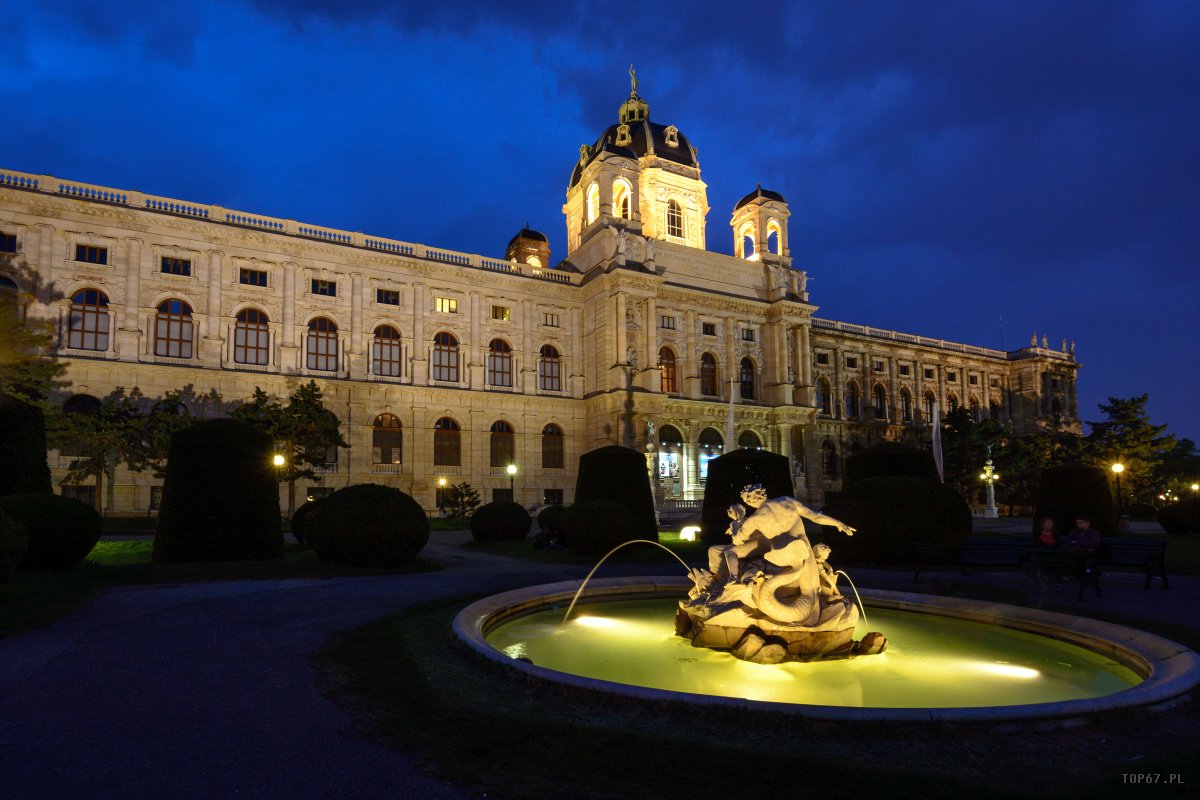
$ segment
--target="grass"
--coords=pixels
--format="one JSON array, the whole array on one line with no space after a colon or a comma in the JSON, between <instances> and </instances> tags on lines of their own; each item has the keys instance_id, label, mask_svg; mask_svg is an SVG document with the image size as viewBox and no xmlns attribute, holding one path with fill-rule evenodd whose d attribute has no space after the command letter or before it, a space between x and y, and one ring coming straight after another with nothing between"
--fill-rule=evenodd
<instances>
[{"instance_id":1,"label":"grass","mask_svg":"<svg viewBox=\"0 0 1200 800\"><path fill-rule=\"evenodd\" d=\"M336 566L321 562L312 550L293 544L286 545L284 558L271 560L161 564L152 561L152 539L128 541L100 541L76 571L68 573L21 573L0 587L0 637L10 636L50 624L81 608L101 591L112 586L170 584L205 581L291 579L319 579L430 571L441 566L423 558L399 568L365 568Z\"/></svg>"},{"instance_id":2,"label":"grass","mask_svg":"<svg viewBox=\"0 0 1200 800\"><path fill-rule=\"evenodd\" d=\"M364 732L415 755L427 769L446 779L506 798L721 798L793 796L857 797L881 792L890 798L1112 797L1125 795L1124 772L1179 773L1190 784L1200 775L1195 736L1200 730L1200 708L1195 702L1163 713L1123 712L1100 717L1084 728L1039 730L1038 726L967 726L826 722L729 709L689 708L604 696L535 681L478 657L449 634L450 620L471 597L417 608L345 634L316 657L326 690L354 712ZM1155 796L1184 796L1180 786L1155 785Z\"/></svg>"}]
</instances>

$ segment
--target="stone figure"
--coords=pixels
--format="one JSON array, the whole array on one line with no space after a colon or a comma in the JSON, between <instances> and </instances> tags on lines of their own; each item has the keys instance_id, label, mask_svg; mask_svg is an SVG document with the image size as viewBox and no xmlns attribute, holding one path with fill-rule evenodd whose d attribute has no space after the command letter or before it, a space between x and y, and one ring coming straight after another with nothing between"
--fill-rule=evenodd
<instances>
[{"instance_id":1,"label":"stone figure","mask_svg":"<svg viewBox=\"0 0 1200 800\"><path fill-rule=\"evenodd\" d=\"M631 346L626 348L625 363L631 370L636 370L638 366L638 353L636 349Z\"/></svg>"},{"instance_id":2,"label":"stone figure","mask_svg":"<svg viewBox=\"0 0 1200 800\"><path fill-rule=\"evenodd\" d=\"M1048 336L1043 333L1042 339L1042 343L1041 345L1043 349L1048 349Z\"/></svg>"},{"instance_id":3,"label":"stone figure","mask_svg":"<svg viewBox=\"0 0 1200 800\"><path fill-rule=\"evenodd\" d=\"M1063 338L1061 345L1061 352L1066 353L1068 352L1068 343L1066 338Z\"/></svg>"},{"instance_id":4,"label":"stone figure","mask_svg":"<svg viewBox=\"0 0 1200 800\"><path fill-rule=\"evenodd\" d=\"M1037 347L1037 336L1036 331L1031 334L1031 347Z\"/></svg>"},{"instance_id":5,"label":"stone figure","mask_svg":"<svg viewBox=\"0 0 1200 800\"><path fill-rule=\"evenodd\" d=\"M707 569L694 569L688 574L694 583L677 616L677 632L692 639L693 645L731 650L738 657L762 663L849 655L857 650L852 637L859 609L847 601L836 588L836 573L827 561L829 549L826 545L811 546L804 528L804 520L833 527L847 535L854 535L853 527L813 510L791 496L768 499L762 485L752 484L741 490L741 501L728 508L730 544L709 548ZM880 652L886 641L880 636L873 637L869 652Z\"/></svg>"},{"instance_id":6,"label":"stone figure","mask_svg":"<svg viewBox=\"0 0 1200 800\"><path fill-rule=\"evenodd\" d=\"M629 67L629 72L631 83L631 96L636 97L637 95L638 81L635 70L632 64Z\"/></svg>"},{"instance_id":7,"label":"stone figure","mask_svg":"<svg viewBox=\"0 0 1200 800\"><path fill-rule=\"evenodd\" d=\"M1075 341L1071 339L1069 346L1069 350L1070 354L1074 355L1075 351Z\"/></svg>"}]
</instances>

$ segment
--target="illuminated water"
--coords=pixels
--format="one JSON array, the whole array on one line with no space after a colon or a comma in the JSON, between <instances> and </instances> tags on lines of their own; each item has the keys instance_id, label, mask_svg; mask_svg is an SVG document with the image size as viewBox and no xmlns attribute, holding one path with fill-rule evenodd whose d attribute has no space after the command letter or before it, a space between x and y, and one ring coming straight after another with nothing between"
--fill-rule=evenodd
<instances>
[{"instance_id":1,"label":"illuminated water","mask_svg":"<svg viewBox=\"0 0 1200 800\"><path fill-rule=\"evenodd\" d=\"M871 610L872 629L883 632L889 643L884 654L839 661L761 665L745 662L726 653L692 647L689 641L673 634L676 600L633 600L580 605L569 623L561 626L562 610L543 611L502 624L487 637L489 644L515 658L527 658L538 666L591 678L675 691L800 704L887 708L938 708L1023 705L1089 698L1112 694L1142 681L1133 671L1103 655L1046 637L978 623L879 608Z\"/></svg>"}]
</instances>

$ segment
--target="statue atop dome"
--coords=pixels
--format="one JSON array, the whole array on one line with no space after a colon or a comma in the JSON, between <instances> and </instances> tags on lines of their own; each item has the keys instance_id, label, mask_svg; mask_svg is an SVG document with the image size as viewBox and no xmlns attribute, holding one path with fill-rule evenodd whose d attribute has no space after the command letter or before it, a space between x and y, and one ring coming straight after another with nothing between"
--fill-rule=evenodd
<instances>
[{"instance_id":1,"label":"statue atop dome","mask_svg":"<svg viewBox=\"0 0 1200 800\"><path fill-rule=\"evenodd\" d=\"M629 67L629 72L631 83L631 97L637 98L638 81L634 67L631 63Z\"/></svg>"}]
</instances>

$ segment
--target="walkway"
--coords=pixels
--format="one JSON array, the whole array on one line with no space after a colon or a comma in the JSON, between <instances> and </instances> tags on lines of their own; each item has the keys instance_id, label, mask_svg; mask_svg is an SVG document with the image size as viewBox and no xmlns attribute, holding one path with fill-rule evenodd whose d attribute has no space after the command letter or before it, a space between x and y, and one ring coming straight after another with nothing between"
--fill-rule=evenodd
<instances>
[{"instance_id":1,"label":"walkway","mask_svg":"<svg viewBox=\"0 0 1200 800\"><path fill-rule=\"evenodd\" d=\"M337 633L419 602L581 577L582 567L516 561L462 549L463 533L435 533L424 554L448 565L440 572L367 578L215 583L111 589L77 615L47 628L0 641L0 788L12 800L55 798L315 798L471 798L484 793L428 778L406 757L357 734L352 719L319 691L308 658ZM1170 590L1142 588L1106 575L1106 597L1082 606L1197 626L1200 578L1174 578ZM853 570L858 585L919 591L930 583L966 580L954 573L935 573L914 587L910 573ZM605 572L673 573L679 566L620 566ZM1015 582L1010 574L968 577L973 582ZM1064 589L1063 606L1074 610L1073 589Z\"/></svg>"}]
</instances>

